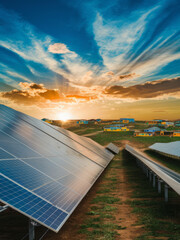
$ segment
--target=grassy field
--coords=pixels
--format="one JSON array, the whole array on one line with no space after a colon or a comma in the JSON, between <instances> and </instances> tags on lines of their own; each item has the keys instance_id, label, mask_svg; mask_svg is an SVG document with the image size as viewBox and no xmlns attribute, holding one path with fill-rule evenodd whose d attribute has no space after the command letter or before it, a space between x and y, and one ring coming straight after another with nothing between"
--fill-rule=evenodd
<instances>
[{"instance_id":1,"label":"grassy field","mask_svg":"<svg viewBox=\"0 0 180 240\"><path fill-rule=\"evenodd\" d=\"M148 128L147 124L143 122L138 122L133 124L129 124L129 126L132 131L122 132L104 132L98 133L98 131L102 131L104 126L108 125L106 124L94 124L84 125L69 127L68 130L72 131L77 134L80 135L84 135L97 132L97 135L92 136L91 138L102 145L106 145L110 142L118 142L124 140L130 141L133 145L133 143L137 144L137 143L141 144L142 147L146 148L151 145L157 142L165 143L170 142L176 141L180 141L180 137L157 136L147 137L134 137L133 134L135 129L138 130L142 130Z\"/></svg>"},{"instance_id":2,"label":"grassy field","mask_svg":"<svg viewBox=\"0 0 180 240\"><path fill-rule=\"evenodd\" d=\"M141 143L144 147L145 148L157 142L165 143L170 142L176 141L180 141L180 137L175 137L161 136L143 137L135 137L134 138L132 131L127 132L106 132L100 133L96 135L91 137L93 140L103 145L105 145L109 143L110 142L115 142L125 140L131 141L133 143Z\"/></svg>"},{"instance_id":3,"label":"grassy field","mask_svg":"<svg viewBox=\"0 0 180 240\"><path fill-rule=\"evenodd\" d=\"M68 128L69 131L73 131L75 133L79 135L83 135L96 132L98 131L102 131L103 129L103 125L98 125L92 124L94 125L89 125L88 127L84 125L81 126L71 127Z\"/></svg>"}]
</instances>

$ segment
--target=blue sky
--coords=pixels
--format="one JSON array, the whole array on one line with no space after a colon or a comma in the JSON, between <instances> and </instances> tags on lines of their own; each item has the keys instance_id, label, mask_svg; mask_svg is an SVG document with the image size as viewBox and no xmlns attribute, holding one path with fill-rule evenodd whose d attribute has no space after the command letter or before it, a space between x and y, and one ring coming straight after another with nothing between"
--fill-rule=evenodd
<instances>
[{"instance_id":1,"label":"blue sky","mask_svg":"<svg viewBox=\"0 0 180 240\"><path fill-rule=\"evenodd\" d=\"M75 109L88 103L100 109L105 108L104 104L109 106L112 116L116 117L117 108L121 109L122 103L143 103L155 101L160 104L163 99L174 99L179 105L180 87L179 77L180 55L180 4L175 0L146 1L138 0L115 0L110 2L106 0L102 1L98 0L71 0L67 1L57 0L52 1L44 0L37 1L33 0L1 0L0 5L0 86L1 92L0 96L1 102L16 108L21 105L21 110L30 113L33 107L46 109L54 109L60 111L69 108L74 116ZM102 117L106 117L106 113L102 113ZM85 117L85 115L77 115L77 117ZM33 84L40 84L39 88Z\"/></svg>"}]
</instances>

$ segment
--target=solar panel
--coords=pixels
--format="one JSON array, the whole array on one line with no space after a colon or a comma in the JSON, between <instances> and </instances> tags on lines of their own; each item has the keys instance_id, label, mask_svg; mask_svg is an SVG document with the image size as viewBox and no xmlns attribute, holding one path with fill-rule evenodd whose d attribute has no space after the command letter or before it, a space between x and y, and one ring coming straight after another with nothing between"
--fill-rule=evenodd
<instances>
[{"instance_id":1,"label":"solar panel","mask_svg":"<svg viewBox=\"0 0 180 240\"><path fill-rule=\"evenodd\" d=\"M116 154L120 153L119 152L119 148L113 144L111 143L110 143L106 146L106 150L107 149L113 153Z\"/></svg>"},{"instance_id":2,"label":"solar panel","mask_svg":"<svg viewBox=\"0 0 180 240\"><path fill-rule=\"evenodd\" d=\"M175 158L180 158L180 141L175 141L177 142L163 143L156 143L150 146L149 148L153 150L157 151L163 154L169 155Z\"/></svg>"},{"instance_id":3,"label":"solar panel","mask_svg":"<svg viewBox=\"0 0 180 240\"><path fill-rule=\"evenodd\" d=\"M0 175L0 181L1 197L3 202L8 203L8 205L12 207L27 216L28 216L47 227L53 230L58 228L62 223L67 216L68 214L49 203L36 195L25 189L11 180L10 180L2 175Z\"/></svg>"},{"instance_id":4,"label":"solar panel","mask_svg":"<svg viewBox=\"0 0 180 240\"><path fill-rule=\"evenodd\" d=\"M77 136L66 130L60 129L58 132L56 129L41 121L2 105L0 105L0 183L1 201L27 216L56 232L58 231L99 176L114 156L113 154L96 143L83 137Z\"/></svg>"},{"instance_id":5,"label":"solar panel","mask_svg":"<svg viewBox=\"0 0 180 240\"><path fill-rule=\"evenodd\" d=\"M103 166L107 165L106 164L106 159L112 158L114 156L107 152L106 152L103 157L98 154L100 153L96 153L85 146L84 146L77 141L75 141L70 137L66 136L65 134L61 134L60 132L46 124L42 124L42 122L36 119L22 113L18 112L14 110L10 111L7 110L9 110L7 107L3 106L3 113L1 117L4 119L8 119L8 123L10 119L10 121L13 121L13 128L14 126L14 119L15 121L18 116L18 119L29 124L30 126L34 127L39 130L43 132L45 132L45 134L51 136L55 139L73 149L74 149L76 152L78 147L78 152L82 154L92 160Z\"/></svg>"}]
</instances>

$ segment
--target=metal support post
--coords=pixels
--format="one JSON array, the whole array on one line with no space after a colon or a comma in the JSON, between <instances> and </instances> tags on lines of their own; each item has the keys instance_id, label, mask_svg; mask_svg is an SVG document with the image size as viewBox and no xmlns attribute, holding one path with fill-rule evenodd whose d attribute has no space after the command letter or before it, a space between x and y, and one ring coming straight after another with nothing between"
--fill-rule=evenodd
<instances>
[{"instance_id":1,"label":"metal support post","mask_svg":"<svg viewBox=\"0 0 180 240\"><path fill-rule=\"evenodd\" d=\"M35 227L40 226L40 224L36 222L31 219L29 219L29 240L35 240Z\"/></svg>"},{"instance_id":2,"label":"metal support post","mask_svg":"<svg viewBox=\"0 0 180 240\"><path fill-rule=\"evenodd\" d=\"M156 181L156 174L153 174L153 186L155 189Z\"/></svg>"},{"instance_id":3,"label":"metal support post","mask_svg":"<svg viewBox=\"0 0 180 240\"><path fill-rule=\"evenodd\" d=\"M160 179L158 179L158 193L161 193L161 183L164 182Z\"/></svg>"},{"instance_id":4,"label":"metal support post","mask_svg":"<svg viewBox=\"0 0 180 240\"><path fill-rule=\"evenodd\" d=\"M152 177L152 171L149 171L149 180L151 183Z\"/></svg>"},{"instance_id":5,"label":"metal support post","mask_svg":"<svg viewBox=\"0 0 180 240\"><path fill-rule=\"evenodd\" d=\"M146 173L146 168L144 164L143 165L143 172Z\"/></svg>"},{"instance_id":6,"label":"metal support post","mask_svg":"<svg viewBox=\"0 0 180 240\"><path fill-rule=\"evenodd\" d=\"M149 172L148 168L146 168L146 172L147 178L149 176Z\"/></svg>"},{"instance_id":7,"label":"metal support post","mask_svg":"<svg viewBox=\"0 0 180 240\"><path fill-rule=\"evenodd\" d=\"M29 240L35 240L35 227L33 222L30 218L29 220Z\"/></svg>"},{"instance_id":8,"label":"metal support post","mask_svg":"<svg viewBox=\"0 0 180 240\"><path fill-rule=\"evenodd\" d=\"M166 183L164 186L164 192L165 202L168 202L168 189L169 187Z\"/></svg>"},{"instance_id":9,"label":"metal support post","mask_svg":"<svg viewBox=\"0 0 180 240\"><path fill-rule=\"evenodd\" d=\"M0 212L2 212L8 209L9 206L7 205L3 205L5 206L0 206Z\"/></svg>"}]
</instances>

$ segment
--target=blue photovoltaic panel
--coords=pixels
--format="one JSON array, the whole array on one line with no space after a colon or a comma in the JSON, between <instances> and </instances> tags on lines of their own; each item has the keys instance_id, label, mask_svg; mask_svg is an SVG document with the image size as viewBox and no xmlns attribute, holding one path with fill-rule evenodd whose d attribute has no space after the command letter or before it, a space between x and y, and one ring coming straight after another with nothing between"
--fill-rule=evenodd
<instances>
[{"instance_id":1,"label":"blue photovoltaic panel","mask_svg":"<svg viewBox=\"0 0 180 240\"><path fill-rule=\"evenodd\" d=\"M3 194L1 200L22 213L30 217L53 230L58 231L62 225L72 212L114 156L105 149L92 141L83 137L77 136L68 131L61 129L59 131L43 122L4 106L0 104L0 172L3 185L0 185L0 190Z\"/></svg>"},{"instance_id":2,"label":"blue photovoltaic panel","mask_svg":"<svg viewBox=\"0 0 180 240\"><path fill-rule=\"evenodd\" d=\"M63 185L58 182L52 182L48 184L39 188L36 190L34 192L39 195L46 199L54 205L60 207L68 212L70 212L78 201L80 196L81 195L71 190L73 188L68 188L63 186Z\"/></svg>"},{"instance_id":3,"label":"blue photovoltaic panel","mask_svg":"<svg viewBox=\"0 0 180 240\"><path fill-rule=\"evenodd\" d=\"M59 225L61 225L64 220L67 216L67 213L66 213L50 204L37 196L11 181L1 175L0 174L0 179L1 199L2 201L17 209L21 212L33 219L34 219L39 222L42 223L49 228L51 228L54 230L58 229Z\"/></svg>"},{"instance_id":4,"label":"blue photovoltaic panel","mask_svg":"<svg viewBox=\"0 0 180 240\"><path fill-rule=\"evenodd\" d=\"M14 157L14 156L8 153L1 148L0 149L0 160L3 159L13 159Z\"/></svg>"},{"instance_id":5,"label":"blue photovoltaic panel","mask_svg":"<svg viewBox=\"0 0 180 240\"><path fill-rule=\"evenodd\" d=\"M51 181L52 181L51 178L27 165L21 161L16 159L14 160L0 160L0 169L1 173L15 181L19 184L20 184L29 189L34 189Z\"/></svg>"}]
</instances>

